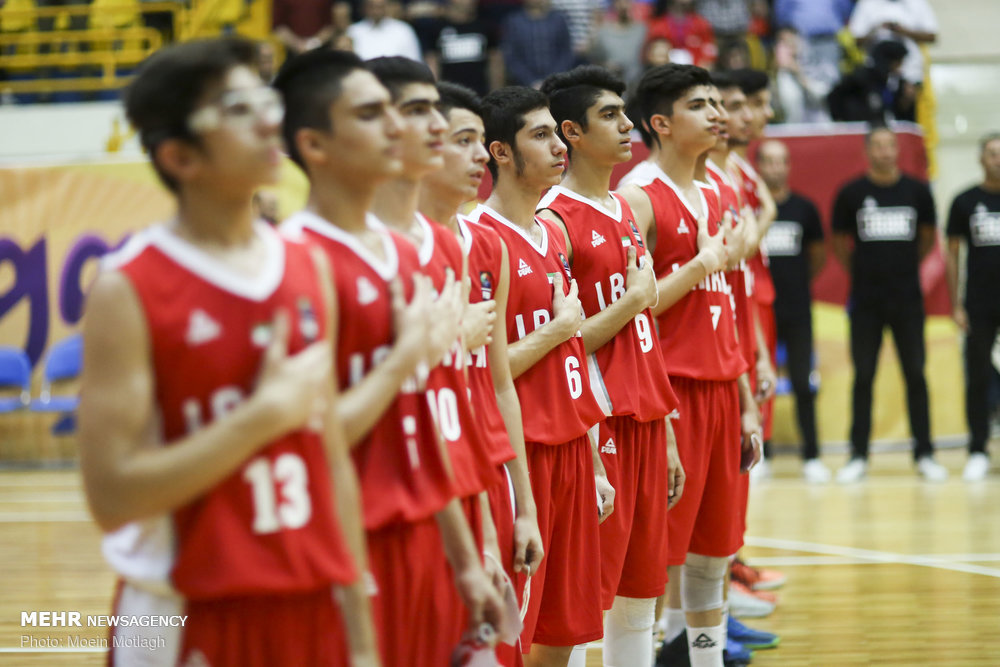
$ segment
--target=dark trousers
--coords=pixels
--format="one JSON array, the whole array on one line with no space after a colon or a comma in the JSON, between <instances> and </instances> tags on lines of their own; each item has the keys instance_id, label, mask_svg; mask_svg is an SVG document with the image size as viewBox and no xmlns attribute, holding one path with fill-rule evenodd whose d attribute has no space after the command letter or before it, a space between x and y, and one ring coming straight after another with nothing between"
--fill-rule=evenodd
<instances>
[{"instance_id":1,"label":"dark trousers","mask_svg":"<svg viewBox=\"0 0 1000 667\"><path fill-rule=\"evenodd\" d=\"M855 368L853 395L853 422L851 430L852 457L868 458L871 427L872 389L884 329L887 325L892 333L906 385L906 393L911 432L914 439L914 458L934 454L930 437L928 393L923 371L925 360L924 315L922 303L902 299L872 304L856 304L851 310L851 352Z\"/></svg>"},{"instance_id":2,"label":"dark trousers","mask_svg":"<svg viewBox=\"0 0 1000 667\"><path fill-rule=\"evenodd\" d=\"M815 396L810 383L810 375L812 371L813 339L811 312L807 310L792 317L784 316L776 319L778 341L784 344L787 355L787 369L791 382L795 400L798 425L803 444L802 455L804 460L815 458L819 455L815 415Z\"/></svg>"},{"instance_id":3,"label":"dark trousers","mask_svg":"<svg viewBox=\"0 0 1000 667\"><path fill-rule=\"evenodd\" d=\"M989 432L989 386L992 369L991 351L1000 326L1000 313L969 314L969 328L965 341L966 415L970 434L969 449L970 453L985 453Z\"/></svg>"}]
</instances>

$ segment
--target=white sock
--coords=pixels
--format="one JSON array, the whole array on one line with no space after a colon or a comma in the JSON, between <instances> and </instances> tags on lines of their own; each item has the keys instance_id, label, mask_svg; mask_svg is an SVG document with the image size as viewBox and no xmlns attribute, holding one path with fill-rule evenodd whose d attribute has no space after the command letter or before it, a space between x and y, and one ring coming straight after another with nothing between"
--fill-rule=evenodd
<instances>
[{"instance_id":1,"label":"white sock","mask_svg":"<svg viewBox=\"0 0 1000 667\"><path fill-rule=\"evenodd\" d=\"M664 642L668 644L675 639L682 633L686 626L686 616L683 609L666 607L663 611L663 617L665 620L665 633Z\"/></svg>"},{"instance_id":2,"label":"white sock","mask_svg":"<svg viewBox=\"0 0 1000 667\"><path fill-rule=\"evenodd\" d=\"M724 648L728 641L728 619L729 615L728 604L728 600L724 604L722 611L722 644Z\"/></svg>"},{"instance_id":3,"label":"white sock","mask_svg":"<svg viewBox=\"0 0 1000 667\"><path fill-rule=\"evenodd\" d=\"M688 629L689 654L691 667L723 667L723 629L720 625L715 627L692 628Z\"/></svg>"},{"instance_id":4,"label":"white sock","mask_svg":"<svg viewBox=\"0 0 1000 667\"><path fill-rule=\"evenodd\" d=\"M625 667L640 666L645 667L652 664L653 659L652 644L652 626L655 613L655 598L641 599L620 597L616 595L612 608L605 614L604 628L603 662L605 667Z\"/></svg>"},{"instance_id":5,"label":"white sock","mask_svg":"<svg viewBox=\"0 0 1000 667\"><path fill-rule=\"evenodd\" d=\"M574 646L567 663L567 667L585 667L586 665L587 644L583 644Z\"/></svg>"}]
</instances>

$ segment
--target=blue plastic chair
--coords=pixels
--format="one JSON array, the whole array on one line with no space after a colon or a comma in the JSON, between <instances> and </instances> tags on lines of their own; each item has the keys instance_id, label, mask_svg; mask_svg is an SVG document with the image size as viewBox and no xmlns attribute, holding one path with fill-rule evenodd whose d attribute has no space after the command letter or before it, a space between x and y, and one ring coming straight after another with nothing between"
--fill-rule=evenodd
<instances>
[{"instance_id":1,"label":"blue plastic chair","mask_svg":"<svg viewBox=\"0 0 1000 667\"><path fill-rule=\"evenodd\" d=\"M51 383L65 381L74 379L80 375L82 364L83 345L82 336L75 334L55 344L51 347L46 358L43 374L43 379L39 398L31 402L30 409L36 412L48 412L71 413L77 408L80 398L76 395L51 395Z\"/></svg>"},{"instance_id":2,"label":"blue plastic chair","mask_svg":"<svg viewBox=\"0 0 1000 667\"><path fill-rule=\"evenodd\" d=\"M30 403L30 392L31 374L30 361L23 349L13 347L0 346L0 388L20 388L19 396L13 397L0 397L0 414L10 413L27 408Z\"/></svg>"}]
</instances>

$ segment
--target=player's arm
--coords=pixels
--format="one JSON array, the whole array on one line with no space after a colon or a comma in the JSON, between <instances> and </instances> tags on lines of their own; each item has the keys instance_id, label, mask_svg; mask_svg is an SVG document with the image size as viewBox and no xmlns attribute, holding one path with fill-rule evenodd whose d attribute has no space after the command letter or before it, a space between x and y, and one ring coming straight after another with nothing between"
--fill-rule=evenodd
<instances>
[{"instance_id":1,"label":"player's arm","mask_svg":"<svg viewBox=\"0 0 1000 667\"><path fill-rule=\"evenodd\" d=\"M953 310L952 316L956 324L964 331L968 331L968 317L959 293L959 276L960 256L963 244L963 237L949 236L948 239L946 259L946 272L948 288Z\"/></svg>"},{"instance_id":2,"label":"player's arm","mask_svg":"<svg viewBox=\"0 0 1000 667\"><path fill-rule=\"evenodd\" d=\"M923 261L935 246L937 238L937 229L935 223L919 223L917 229L918 254L920 261Z\"/></svg>"},{"instance_id":3,"label":"player's arm","mask_svg":"<svg viewBox=\"0 0 1000 667\"><path fill-rule=\"evenodd\" d=\"M537 511L529 477L520 403L513 381L508 354L506 323L505 317L498 317L494 323L493 342L487 349L497 402L515 457L505 465L513 486L515 503L514 540L515 553L513 562L515 572L526 571L529 576L535 573L544 555L537 519ZM509 266L506 245L499 240L501 252L500 272L495 293L498 313L506 313L509 285Z\"/></svg>"},{"instance_id":4,"label":"player's arm","mask_svg":"<svg viewBox=\"0 0 1000 667\"><path fill-rule=\"evenodd\" d=\"M760 213L756 216L757 228L756 245L758 245L776 219L777 215L777 207L772 195L768 187L761 177L758 174L755 180L755 184L758 197L760 204Z\"/></svg>"},{"instance_id":5,"label":"player's arm","mask_svg":"<svg viewBox=\"0 0 1000 667\"><path fill-rule=\"evenodd\" d=\"M503 613L502 600L484 573L473 537L458 499L454 497L446 506L435 514L446 557L454 572L456 589L470 613L472 629L477 629L482 622L490 623L494 628L498 628Z\"/></svg>"},{"instance_id":6,"label":"player's arm","mask_svg":"<svg viewBox=\"0 0 1000 667\"><path fill-rule=\"evenodd\" d=\"M807 249L807 256L809 267L809 272L810 280L815 279L820 273L825 266L827 254L823 239L808 242Z\"/></svg>"},{"instance_id":7,"label":"player's arm","mask_svg":"<svg viewBox=\"0 0 1000 667\"><path fill-rule=\"evenodd\" d=\"M224 479L258 449L283 434L304 426L313 412L316 397L328 385L332 359L329 346L318 342L293 357L287 356L288 314L275 319L272 341L264 355L260 376L253 393L226 415L164 447L156 441L154 422L154 379L148 329L138 298L125 276L116 271L100 274L88 297L83 327L84 358L79 415L81 469L90 509L101 528L109 532L128 522L165 514L197 498Z\"/></svg>"},{"instance_id":8,"label":"player's arm","mask_svg":"<svg viewBox=\"0 0 1000 667\"><path fill-rule=\"evenodd\" d=\"M665 419L666 425L668 469L668 509L674 507L681 498L683 494L686 476L678 450L676 436L672 424L672 416L668 415Z\"/></svg>"},{"instance_id":9,"label":"player's arm","mask_svg":"<svg viewBox=\"0 0 1000 667\"><path fill-rule=\"evenodd\" d=\"M762 404L774 396L776 388L776 374L767 340L764 333L760 318L760 310L756 308L751 308L754 328L757 384L755 397L758 404Z\"/></svg>"},{"instance_id":10,"label":"player's arm","mask_svg":"<svg viewBox=\"0 0 1000 667\"><path fill-rule=\"evenodd\" d=\"M602 523L613 513L616 491L608 479L606 470L600 457L598 437L599 433L599 424L595 424L588 432L588 437L591 447L599 514L599 522Z\"/></svg>"},{"instance_id":11,"label":"player's arm","mask_svg":"<svg viewBox=\"0 0 1000 667\"><path fill-rule=\"evenodd\" d=\"M761 449L762 441L759 409L752 390L748 374L744 373L737 379L741 414L741 426L743 455L748 457L752 456L750 467L758 462L762 454Z\"/></svg>"},{"instance_id":12,"label":"player's arm","mask_svg":"<svg viewBox=\"0 0 1000 667\"><path fill-rule=\"evenodd\" d=\"M652 309L654 315L659 315L686 296L695 286L711 274L725 269L728 262L728 252L724 243L724 234L721 228L713 235L708 232L708 224L706 218L700 218L697 224L698 228L697 239L698 253L690 260L657 280L658 301Z\"/></svg>"},{"instance_id":13,"label":"player's arm","mask_svg":"<svg viewBox=\"0 0 1000 667\"><path fill-rule=\"evenodd\" d=\"M517 378L537 363L554 348L574 336L579 331L582 313L578 296L578 287L575 280L571 282L568 294L564 294L562 288L562 271L556 273L551 286L553 291L553 317L549 322L536 329L521 339L509 345L508 352L512 377Z\"/></svg>"},{"instance_id":14,"label":"player's arm","mask_svg":"<svg viewBox=\"0 0 1000 667\"><path fill-rule=\"evenodd\" d=\"M849 275L852 269L852 257L854 242L853 232L856 228L857 224L856 220L857 208L852 206L850 194L842 189L837 195L834 204L831 224L832 228L832 243L834 256Z\"/></svg>"},{"instance_id":15,"label":"player's arm","mask_svg":"<svg viewBox=\"0 0 1000 667\"><path fill-rule=\"evenodd\" d=\"M428 280L422 276L414 275L414 297L406 304L402 286L397 278L391 284L393 317L396 337L389 354L357 383L343 392L337 405L338 414L343 425L348 442L354 446L369 432L396 398L404 382L415 374L425 359L428 334L427 325L430 309L430 288Z\"/></svg>"},{"instance_id":16,"label":"player's arm","mask_svg":"<svg viewBox=\"0 0 1000 667\"><path fill-rule=\"evenodd\" d=\"M361 576L353 583L340 587L345 621L352 658L362 665L379 665L377 640L372 621L367 585L367 550L362 518L362 505L356 471L349 453L350 449L338 412L334 407L338 398L337 382L335 366L331 362L331 377L328 386L328 408L325 412L324 444L330 470L338 521L346 544ZM331 350L336 350L336 340L338 312L331 271L325 255L316 248L310 248L319 275L327 310L327 344Z\"/></svg>"}]
</instances>

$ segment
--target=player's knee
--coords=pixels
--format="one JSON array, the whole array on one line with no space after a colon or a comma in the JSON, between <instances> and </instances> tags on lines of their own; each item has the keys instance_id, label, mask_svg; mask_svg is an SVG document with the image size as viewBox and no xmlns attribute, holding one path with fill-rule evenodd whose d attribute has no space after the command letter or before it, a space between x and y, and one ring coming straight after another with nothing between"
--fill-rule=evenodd
<instances>
[{"instance_id":1,"label":"player's knee","mask_svg":"<svg viewBox=\"0 0 1000 667\"><path fill-rule=\"evenodd\" d=\"M655 598L636 598L616 596L611 609L607 612L608 618L620 627L632 632L639 632L651 629L655 621Z\"/></svg>"},{"instance_id":2,"label":"player's knee","mask_svg":"<svg viewBox=\"0 0 1000 667\"><path fill-rule=\"evenodd\" d=\"M682 569L681 582L681 594L683 607L686 612L698 612L719 609L723 606L723 592L724 578L727 566L727 559L723 557L711 557L698 554L688 553L685 564Z\"/></svg>"}]
</instances>

